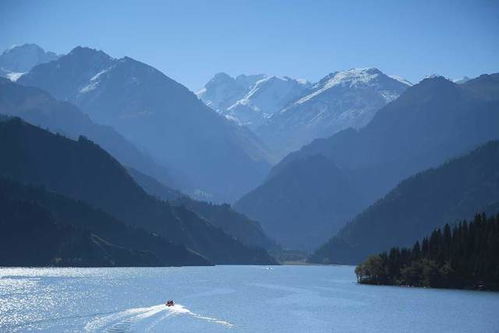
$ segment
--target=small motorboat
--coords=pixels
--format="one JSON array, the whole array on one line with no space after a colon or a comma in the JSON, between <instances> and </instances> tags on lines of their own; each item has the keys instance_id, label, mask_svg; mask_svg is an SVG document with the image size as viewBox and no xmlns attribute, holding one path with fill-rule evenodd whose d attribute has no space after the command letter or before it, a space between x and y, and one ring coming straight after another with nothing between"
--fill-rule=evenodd
<instances>
[{"instance_id":1,"label":"small motorboat","mask_svg":"<svg viewBox=\"0 0 499 333\"><path fill-rule=\"evenodd\" d=\"M168 307L171 307L175 305L174 301L173 300L169 300L164 304Z\"/></svg>"}]
</instances>

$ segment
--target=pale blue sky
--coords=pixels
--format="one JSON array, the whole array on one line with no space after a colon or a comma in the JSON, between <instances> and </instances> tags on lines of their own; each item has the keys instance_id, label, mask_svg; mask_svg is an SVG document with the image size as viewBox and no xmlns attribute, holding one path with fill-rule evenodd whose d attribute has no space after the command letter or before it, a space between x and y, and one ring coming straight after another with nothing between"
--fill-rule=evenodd
<instances>
[{"instance_id":1,"label":"pale blue sky","mask_svg":"<svg viewBox=\"0 0 499 333\"><path fill-rule=\"evenodd\" d=\"M46 1L2 0L0 4L0 50L15 44L34 42L48 50L64 54L79 44L101 49L115 57L129 56L155 66L169 76L196 91L215 73L223 71L233 75L241 73L264 73L316 80L330 72L355 67L375 66L388 74L396 74L416 82L426 75L436 73L455 78L499 71L499 0L451 1L328 1L272 0L250 1L237 0L175 1Z\"/></svg>"}]
</instances>

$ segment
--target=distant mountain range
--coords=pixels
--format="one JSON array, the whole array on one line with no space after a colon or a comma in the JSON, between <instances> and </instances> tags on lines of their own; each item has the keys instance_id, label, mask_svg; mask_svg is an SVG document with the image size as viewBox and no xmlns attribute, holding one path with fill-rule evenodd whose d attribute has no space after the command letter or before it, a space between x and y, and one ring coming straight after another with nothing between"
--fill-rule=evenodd
<instances>
[{"instance_id":1,"label":"distant mountain range","mask_svg":"<svg viewBox=\"0 0 499 333\"><path fill-rule=\"evenodd\" d=\"M194 211L200 220L209 220L209 224L222 229L227 236L236 238L248 247L258 247L271 248L276 245L262 232L258 223L250 220L241 214L235 212L227 205L210 204L193 200L169 186L178 187L178 173L172 178L170 171L157 163L146 153L138 149L111 127L93 122L90 118L71 103L59 101L46 92L37 88L24 86L12 82L6 79L0 79L0 119L7 120L3 115L7 115L20 117L34 124L50 130L54 133L77 139L82 135L98 143L115 156L123 164L127 166L127 171L146 191L162 200L170 200L178 210L185 210ZM265 258L263 262L269 263L273 261L263 252L256 250L253 259L238 259L239 254L233 255L233 263L243 263L248 260L253 263ZM188 263L182 255L178 255L178 262L171 261L166 265ZM105 265L111 265L111 261L107 263L94 261L94 264ZM221 248L226 247L220 239L221 235L217 235ZM155 258L155 265L163 265L162 261ZM211 262L215 262L219 259L210 258ZM142 265L137 261L134 265ZM61 221L55 221L58 226ZM48 214L54 213L49 209ZM206 264L210 261L203 259ZM110 238L108 233L105 238ZM86 264L91 265L90 261Z\"/></svg>"},{"instance_id":2,"label":"distant mountain range","mask_svg":"<svg viewBox=\"0 0 499 333\"><path fill-rule=\"evenodd\" d=\"M491 140L499 140L499 74L483 75L474 79L464 78L453 82L435 74L414 85L400 78L389 76L374 68L353 69L332 73L315 83L297 79L259 74L233 77L219 72L197 95L152 67L130 58L115 59L101 51L78 46L62 57L30 43L4 51L0 62L0 94L0 265L142 266L232 264L272 264L276 261L266 252L290 254L299 251L314 253L308 260L323 263L353 263L391 247L408 245L443 223L470 217L478 209L488 212L498 212L496 159L498 143L490 143L468 155L464 155ZM14 251L16 256L2 255Z\"/></svg>"},{"instance_id":3,"label":"distant mountain range","mask_svg":"<svg viewBox=\"0 0 499 333\"><path fill-rule=\"evenodd\" d=\"M197 94L205 103L226 117L250 128L270 147L276 158L281 158L317 138L327 137L339 131L350 127L359 128L365 126L379 109L389 102L395 99L411 84L404 80L387 76L374 67L364 69L354 69L331 73L313 85L305 81L264 75L230 77L223 73L218 74Z\"/></svg>"},{"instance_id":4,"label":"distant mountain range","mask_svg":"<svg viewBox=\"0 0 499 333\"><path fill-rule=\"evenodd\" d=\"M245 245L252 247L257 247L265 249L275 249L277 246L275 242L267 237L258 222L249 219L245 216L233 210L229 204L217 204L195 200L163 184L150 176L141 173L136 170L130 169L129 173L140 186L148 193L160 199L169 201L170 204L185 207L207 220L213 225L221 229L226 233L234 237Z\"/></svg>"},{"instance_id":5,"label":"distant mountain range","mask_svg":"<svg viewBox=\"0 0 499 333\"><path fill-rule=\"evenodd\" d=\"M43 50L41 47L35 44L25 44L14 46L4 51L0 56L0 76L8 78L14 81L18 79L23 73L27 72L32 68L37 65L55 60L59 57L58 55L53 52Z\"/></svg>"},{"instance_id":6,"label":"distant mountain range","mask_svg":"<svg viewBox=\"0 0 499 333\"><path fill-rule=\"evenodd\" d=\"M499 141L493 141L462 157L450 161L435 169L430 169L404 180L384 197L365 210L349 223L335 236L311 256L310 262L350 264L362 262L368 255L388 250L392 247L406 247L421 239L437 227L458 222L465 218L470 219L476 214L483 212L491 205L499 203Z\"/></svg>"},{"instance_id":7,"label":"distant mountain range","mask_svg":"<svg viewBox=\"0 0 499 333\"><path fill-rule=\"evenodd\" d=\"M499 74L483 75L476 79L457 85L441 77L429 78L409 88L398 98L379 110L368 125L360 129L347 129L325 139L318 139L294 153L290 154L274 167L264 183L235 203L235 209L260 222L264 230L285 247L297 247L308 250L318 246L317 239L328 238L322 227L329 225L329 230L337 230L362 209L384 195L403 179L418 172L438 165L450 158L464 153L489 140L499 139ZM348 205L337 200L344 196L349 197ZM318 167L318 163L330 166Z\"/></svg>"},{"instance_id":8,"label":"distant mountain range","mask_svg":"<svg viewBox=\"0 0 499 333\"><path fill-rule=\"evenodd\" d=\"M88 48L78 47L55 61L36 66L29 72L23 75L17 82L23 85L37 87L48 92L58 99L73 103L90 116L96 123L111 126L132 143L148 152L159 162L170 167L176 178L181 175L188 180L180 189L194 195L200 194L213 201L232 201L258 184L269 170L269 155L257 137L246 128L238 126L207 107L189 90L152 67L127 57L120 59L114 59L103 52Z\"/></svg>"},{"instance_id":9,"label":"distant mountain range","mask_svg":"<svg viewBox=\"0 0 499 333\"><path fill-rule=\"evenodd\" d=\"M287 77L267 76L262 74L250 76L243 75L233 78L224 73L219 73L206 84L205 88L197 93L198 97L202 99L206 104L228 118L234 120L241 125L246 126L255 131L267 121L273 115L309 91L311 86L308 82L301 80L297 80Z\"/></svg>"},{"instance_id":10,"label":"distant mountain range","mask_svg":"<svg viewBox=\"0 0 499 333\"><path fill-rule=\"evenodd\" d=\"M124 167L110 155L88 139L81 137L76 141L48 132L16 118L0 121L0 154L2 158L0 165L0 176L22 183L40 186L69 198L82 201L100 210L133 228L139 228L155 234L169 242L183 246L207 258L210 262L218 264L267 263L275 263L264 250L246 246L185 207L172 205L148 195L133 179Z\"/></svg>"},{"instance_id":11,"label":"distant mountain range","mask_svg":"<svg viewBox=\"0 0 499 333\"><path fill-rule=\"evenodd\" d=\"M209 107L218 112L223 112L245 96L259 80L266 79L266 75L262 74L250 75L240 75L234 78L225 73L218 73L209 81L207 83L203 89L196 93L198 97L202 99Z\"/></svg>"},{"instance_id":12,"label":"distant mountain range","mask_svg":"<svg viewBox=\"0 0 499 333\"><path fill-rule=\"evenodd\" d=\"M49 130L54 133L59 133L75 139L82 135L97 143L109 152L123 164L141 171L158 179L162 182L174 187L178 185L171 175L171 171L156 162L146 153L140 150L111 127L94 123L90 118L75 106L67 102L60 102L45 92L37 88L21 86L6 79L0 78L0 114L19 117L35 125Z\"/></svg>"},{"instance_id":13,"label":"distant mountain range","mask_svg":"<svg viewBox=\"0 0 499 333\"><path fill-rule=\"evenodd\" d=\"M265 232L285 248L306 251L311 251L324 242L339 229L348 218L364 207L366 203L361 192L356 189L350 176L341 170L330 160L320 155L314 155L296 161L292 167L283 170L277 175L268 179L265 183L246 195L234 205L234 209L260 222Z\"/></svg>"}]
</instances>

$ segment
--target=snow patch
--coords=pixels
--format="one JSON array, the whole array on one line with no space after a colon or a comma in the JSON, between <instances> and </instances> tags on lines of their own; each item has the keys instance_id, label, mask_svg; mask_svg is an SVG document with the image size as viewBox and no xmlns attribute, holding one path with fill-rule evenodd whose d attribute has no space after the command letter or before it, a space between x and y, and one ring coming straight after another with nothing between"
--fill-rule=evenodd
<instances>
[{"instance_id":1,"label":"snow patch","mask_svg":"<svg viewBox=\"0 0 499 333\"><path fill-rule=\"evenodd\" d=\"M110 69L104 69L96 74L90 79L90 83L82 88L81 88L79 92L84 94L90 92L94 90L98 87L100 82L99 81L100 76L107 72Z\"/></svg>"},{"instance_id":2,"label":"snow patch","mask_svg":"<svg viewBox=\"0 0 499 333\"><path fill-rule=\"evenodd\" d=\"M110 70L109 69L108 67L107 69L105 69L99 72L93 76L90 80L90 81L94 81L98 80L100 76Z\"/></svg>"},{"instance_id":3,"label":"snow patch","mask_svg":"<svg viewBox=\"0 0 499 333\"><path fill-rule=\"evenodd\" d=\"M407 80L400 76L396 75L388 75L389 77L398 81L409 86L413 86L413 83Z\"/></svg>"},{"instance_id":4,"label":"snow patch","mask_svg":"<svg viewBox=\"0 0 499 333\"><path fill-rule=\"evenodd\" d=\"M330 75L326 82L321 82L315 86L316 90L312 93L299 99L295 104L302 104L313 98L318 95L336 86L342 86L353 87L364 84L368 84L372 81L377 78L380 73L377 69L373 68L354 68L346 71L336 72Z\"/></svg>"},{"instance_id":5,"label":"snow patch","mask_svg":"<svg viewBox=\"0 0 499 333\"><path fill-rule=\"evenodd\" d=\"M21 76L25 74L24 72L18 72L20 73L12 72L6 74L6 77L13 82L16 82Z\"/></svg>"},{"instance_id":6,"label":"snow patch","mask_svg":"<svg viewBox=\"0 0 499 333\"><path fill-rule=\"evenodd\" d=\"M464 76L464 77L457 79L453 79L452 81L457 84L461 84L465 83L470 80L472 79L467 76Z\"/></svg>"}]
</instances>

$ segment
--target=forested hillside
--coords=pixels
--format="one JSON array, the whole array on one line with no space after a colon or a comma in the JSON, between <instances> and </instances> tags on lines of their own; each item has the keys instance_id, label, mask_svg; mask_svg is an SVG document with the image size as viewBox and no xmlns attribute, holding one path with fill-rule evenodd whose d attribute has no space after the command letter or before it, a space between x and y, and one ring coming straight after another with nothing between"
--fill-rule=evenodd
<instances>
[{"instance_id":1,"label":"forested hillside","mask_svg":"<svg viewBox=\"0 0 499 333\"><path fill-rule=\"evenodd\" d=\"M488 218L484 215L477 215L471 223L465 221L453 226L446 224L442 229L438 228L420 242L416 242L412 248L393 248L388 252L371 256L356 268L355 272L359 283L370 284L381 284L426 287L492 290L499 290L499 215Z\"/></svg>"},{"instance_id":2,"label":"forested hillside","mask_svg":"<svg viewBox=\"0 0 499 333\"><path fill-rule=\"evenodd\" d=\"M273 259L263 250L247 247L186 208L174 206L148 195L133 179L122 165L96 144L83 137L76 141L46 131L17 119L0 122L0 154L3 158L0 168L0 175L25 183L45 186L49 190L77 200L81 200L103 211L130 226L143 229L157 234L170 242L183 245L207 258L214 263L238 264L247 263L274 263Z\"/></svg>"},{"instance_id":3,"label":"forested hillside","mask_svg":"<svg viewBox=\"0 0 499 333\"><path fill-rule=\"evenodd\" d=\"M73 200L40 187L25 185L0 177L0 266L161 266L206 265L210 264L208 260L180 245L173 244L158 236L137 228L130 227L111 216L80 201Z\"/></svg>"}]
</instances>

